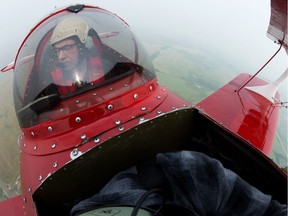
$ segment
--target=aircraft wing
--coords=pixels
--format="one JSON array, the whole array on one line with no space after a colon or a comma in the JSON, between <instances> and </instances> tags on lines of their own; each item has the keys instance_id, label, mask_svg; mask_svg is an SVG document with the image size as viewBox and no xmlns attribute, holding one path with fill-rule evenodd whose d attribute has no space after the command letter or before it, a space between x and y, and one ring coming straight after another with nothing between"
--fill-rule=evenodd
<instances>
[{"instance_id":1,"label":"aircraft wing","mask_svg":"<svg viewBox=\"0 0 288 216\"><path fill-rule=\"evenodd\" d=\"M3 212L4 214L2 215L11 216L15 216L24 215L23 203L24 203L22 195L19 195L17 196L1 202L0 201L1 216Z\"/></svg>"},{"instance_id":2,"label":"aircraft wing","mask_svg":"<svg viewBox=\"0 0 288 216\"><path fill-rule=\"evenodd\" d=\"M287 0L271 0L271 10L270 23L267 32L267 36L274 41L278 42L282 42L287 54L288 54L288 43L287 26L288 22L287 11Z\"/></svg>"}]
</instances>

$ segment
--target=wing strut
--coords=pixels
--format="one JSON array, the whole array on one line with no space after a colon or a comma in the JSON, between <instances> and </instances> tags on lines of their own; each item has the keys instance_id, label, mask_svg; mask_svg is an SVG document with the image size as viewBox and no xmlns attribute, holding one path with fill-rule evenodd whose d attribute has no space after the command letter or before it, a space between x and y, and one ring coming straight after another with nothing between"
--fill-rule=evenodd
<instances>
[{"instance_id":1,"label":"wing strut","mask_svg":"<svg viewBox=\"0 0 288 216\"><path fill-rule=\"evenodd\" d=\"M246 85L260 73L273 58L277 55L280 50L281 50L282 46L283 43L280 43L280 47L279 48L275 53L262 67L249 79L235 92L237 92L241 91Z\"/></svg>"},{"instance_id":2,"label":"wing strut","mask_svg":"<svg viewBox=\"0 0 288 216\"><path fill-rule=\"evenodd\" d=\"M272 104L275 103L275 98L276 92L277 92L280 85L288 76L288 67L285 71L277 80L266 85L260 86L245 87L245 89L252 91L260 95L269 100Z\"/></svg>"}]
</instances>

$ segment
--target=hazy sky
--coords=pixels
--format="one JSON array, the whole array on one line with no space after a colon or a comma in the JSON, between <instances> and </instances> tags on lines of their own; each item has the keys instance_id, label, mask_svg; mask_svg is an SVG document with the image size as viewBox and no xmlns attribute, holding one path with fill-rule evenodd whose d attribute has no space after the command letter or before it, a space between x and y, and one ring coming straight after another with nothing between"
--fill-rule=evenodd
<instances>
[{"instance_id":1,"label":"hazy sky","mask_svg":"<svg viewBox=\"0 0 288 216\"><path fill-rule=\"evenodd\" d=\"M278 49L278 45L274 44L271 40L267 38L266 33L270 18L270 0L220 0L216 1L206 0L180 0L176 1L168 0L93 0L43 0L39 1L31 0L10 0L1 3L1 14L0 27L1 31L0 50L0 66L1 68L14 60L17 50L24 38L33 26L38 23L41 19L55 9L77 3L84 3L99 6L119 15L129 24L134 32L141 31L151 35L156 34L171 38L188 44L190 43L206 49L208 48L220 57L238 66L244 72L252 73L258 70L273 54ZM280 75L287 67L287 55L283 49L279 55L271 65L262 74L272 80ZM272 78L268 73L274 74Z\"/></svg>"}]
</instances>

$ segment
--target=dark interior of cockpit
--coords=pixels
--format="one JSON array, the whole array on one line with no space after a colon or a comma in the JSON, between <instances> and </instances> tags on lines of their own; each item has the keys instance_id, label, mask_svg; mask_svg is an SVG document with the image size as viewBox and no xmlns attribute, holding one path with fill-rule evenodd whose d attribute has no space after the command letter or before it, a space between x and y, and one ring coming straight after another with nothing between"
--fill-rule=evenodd
<instances>
[{"instance_id":1,"label":"dark interior of cockpit","mask_svg":"<svg viewBox=\"0 0 288 216\"><path fill-rule=\"evenodd\" d=\"M278 168L267 160L264 155L257 150L253 148L244 140L232 134L194 108L188 108L168 113L162 116L143 123L137 126L137 130L133 128L124 132L121 135L121 139L114 137L101 143L101 148L96 147L65 166L55 173L40 186L33 195L37 210L41 216L52 215L68 215L72 207L81 200L89 197L96 193L108 182L113 175L133 165L153 158L157 153L162 152L184 150L189 150L201 152L219 160L227 168L235 172L248 182L265 193L270 194L281 203L287 203L286 189L283 192L283 188L287 188L287 183L285 174L280 172ZM121 152L121 148L126 150Z\"/></svg>"}]
</instances>

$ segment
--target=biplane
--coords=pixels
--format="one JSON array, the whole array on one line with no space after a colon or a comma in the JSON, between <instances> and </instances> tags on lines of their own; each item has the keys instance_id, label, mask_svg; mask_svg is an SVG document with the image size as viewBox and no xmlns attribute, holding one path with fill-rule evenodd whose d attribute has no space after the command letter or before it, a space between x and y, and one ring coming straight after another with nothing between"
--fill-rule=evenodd
<instances>
[{"instance_id":1,"label":"biplane","mask_svg":"<svg viewBox=\"0 0 288 216\"><path fill-rule=\"evenodd\" d=\"M14 63L2 69L2 73L13 69L14 76L13 87L15 109L21 133L19 140L20 150L21 194L0 203L0 209L6 216L67 215L75 203L88 197L95 193L113 176L120 171L135 164L152 158L158 153L179 150L189 150L198 151L220 160L224 166L232 170L248 182L265 193L270 194L281 203L287 203L287 174L269 158L273 144L277 127L279 107L276 102L281 101L278 87L287 76L287 70L275 83L269 83L253 75L242 73L215 92L197 104L193 104L159 83L152 63L144 47L124 20L107 10L94 6L78 4L57 10L40 21L29 33L18 50ZM87 79L72 91L57 93L57 89L69 88L68 84L55 81L51 72L57 67L54 50L51 45L51 38L54 30L58 23L68 17L76 17L84 19L91 27L87 34L86 48L94 58L100 58L103 63L103 72L97 82ZM271 19L267 34L283 49L287 50L287 0L271 0Z\"/></svg>"}]
</instances>

